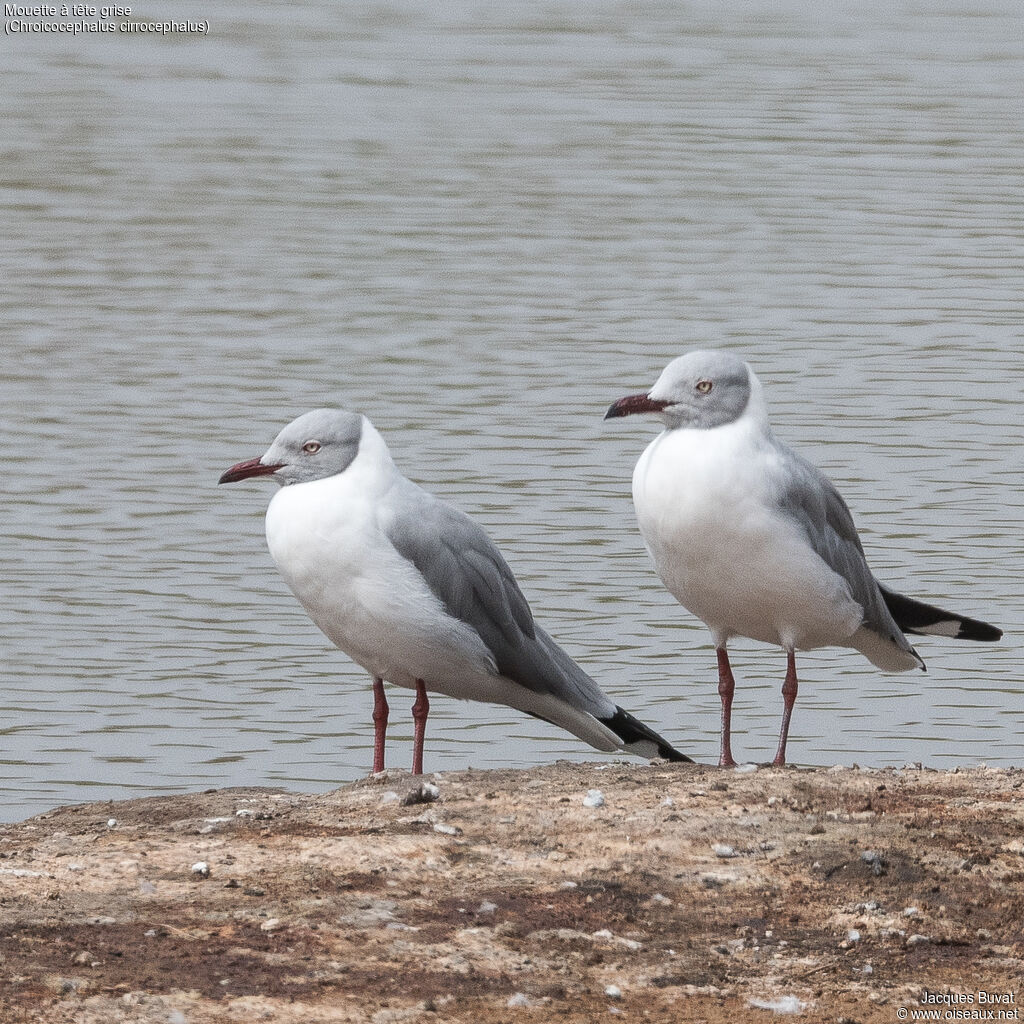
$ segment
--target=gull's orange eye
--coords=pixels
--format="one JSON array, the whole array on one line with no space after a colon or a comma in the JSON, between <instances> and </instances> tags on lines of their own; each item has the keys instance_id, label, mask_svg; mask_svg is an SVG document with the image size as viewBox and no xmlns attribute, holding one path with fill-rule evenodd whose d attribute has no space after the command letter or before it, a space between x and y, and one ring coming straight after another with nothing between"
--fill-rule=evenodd
<instances>
[{"instance_id":1,"label":"gull's orange eye","mask_svg":"<svg viewBox=\"0 0 1024 1024\"><path fill-rule=\"evenodd\" d=\"M708 379L702 379L696 383L696 390L702 394L707 394L712 390L713 382Z\"/></svg>"},{"instance_id":2,"label":"gull's orange eye","mask_svg":"<svg viewBox=\"0 0 1024 1024\"><path fill-rule=\"evenodd\" d=\"M321 443L315 440L309 440L302 447L303 451L308 454L315 454L320 451L322 446Z\"/></svg>"}]
</instances>

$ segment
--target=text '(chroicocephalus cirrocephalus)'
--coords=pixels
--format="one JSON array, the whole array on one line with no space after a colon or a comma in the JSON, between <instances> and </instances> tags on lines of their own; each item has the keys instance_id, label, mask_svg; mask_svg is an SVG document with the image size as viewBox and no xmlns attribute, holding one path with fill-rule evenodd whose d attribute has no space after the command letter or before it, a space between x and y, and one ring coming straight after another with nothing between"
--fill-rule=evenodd
<instances>
[{"instance_id":1,"label":"text '(chroicocephalus cirrocephalus)'","mask_svg":"<svg viewBox=\"0 0 1024 1024\"><path fill-rule=\"evenodd\" d=\"M282 576L319 629L373 678L375 735L373 772L383 771L387 707L383 681L415 690L413 773L420 774L429 690L455 697L504 704L564 728L601 751L625 750L643 757L690 761L660 736L615 704L579 666L540 628L507 563L485 532L464 514L428 493L399 473L380 434L363 415L324 408L304 414L282 430L264 456L239 463L222 474L220 484L269 475L282 486L270 502L265 522L269 550Z\"/></svg>"},{"instance_id":2,"label":"text '(chroicocephalus cirrocephalus)'","mask_svg":"<svg viewBox=\"0 0 1024 1024\"><path fill-rule=\"evenodd\" d=\"M835 645L855 648L882 670L896 672L925 665L904 634L928 634L982 641L999 640L1002 632L991 625L899 595L880 585L869 568L850 510L824 473L772 436L760 383L747 363L729 352L693 351L670 362L650 391L613 402L605 418L655 412L666 428L647 448L634 469L632 490L639 527L662 581L680 603L709 627L716 647L722 712L720 765L733 765L730 734L734 680L727 653L727 640L736 635L782 646L787 653L787 671L782 689L784 708L775 765L784 765L791 713L798 690L794 651Z\"/></svg>"}]
</instances>

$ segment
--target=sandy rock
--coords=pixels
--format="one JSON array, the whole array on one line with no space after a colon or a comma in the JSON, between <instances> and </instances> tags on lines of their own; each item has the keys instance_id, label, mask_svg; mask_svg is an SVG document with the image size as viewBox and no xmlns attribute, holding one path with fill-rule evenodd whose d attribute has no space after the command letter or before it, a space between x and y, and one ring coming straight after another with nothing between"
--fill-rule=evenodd
<instances>
[{"instance_id":1,"label":"sandy rock","mask_svg":"<svg viewBox=\"0 0 1024 1024\"><path fill-rule=\"evenodd\" d=\"M457 1024L552 1020L574 1024L604 1019L737 1023L793 1014L797 1019L887 1024L923 990L1018 991L1022 968L1024 771L773 770L739 773L695 766L559 764L527 771L445 772L442 798L413 811L385 795L412 792L424 782L393 772L319 795L239 789L64 808L20 824L0 826L0 1020L38 1024L223 1024L228 1021L323 1024L443 1020ZM612 799L597 813L581 799L598 785ZM214 865L219 881L205 883L187 865ZM720 858L714 844L739 854Z\"/></svg>"}]
</instances>

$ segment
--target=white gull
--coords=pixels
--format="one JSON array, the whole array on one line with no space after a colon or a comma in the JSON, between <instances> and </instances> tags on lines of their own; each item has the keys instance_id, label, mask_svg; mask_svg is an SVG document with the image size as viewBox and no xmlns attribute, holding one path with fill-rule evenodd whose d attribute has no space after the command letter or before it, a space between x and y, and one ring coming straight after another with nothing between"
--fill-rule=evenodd
<instances>
[{"instance_id":1,"label":"white gull","mask_svg":"<svg viewBox=\"0 0 1024 1024\"><path fill-rule=\"evenodd\" d=\"M905 634L928 634L982 641L998 640L1002 633L991 625L902 596L879 584L870 570L849 509L832 483L815 467L772 435L760 383L748 364L730 352L693 351L670 362L649 392L622 398L610 407L605 418L655 412L666 428L646 449L635 467L632 489L638 524L659 576L676 599L709 627L716 648L722 709L720 765L733 765L730 732L734 680L726 650L730 637L741 636L781 646L787 653L783 716L774 764L784 765L790 719L798 688L794 651L834 645L855 648L882 670L892 672L926 667Z\"/></svg>"},{"instance_id":2,"label":"white gull","mask_svg":"<svg viewBox=\"0 0 1024 1024\"><path fill-rule=\"evenodd\" d=\"M486 533L466 515L428 493L399 473L380 434L362 414L321 408L303 415L284 428L263 456L236 464L218 482L225 483L268 475L282 486L270 502L266 518L267 547L284 579L319 629L373 678L375 738L373 772L384 769L384 741L388 710L383 681L415 690L413 773L421 773L429 690L455 697L508 705L561 727L602 751L624 750L642 756L689 761L655 732L620 707L537 625L508 565Z\"/></svg>"}]
</instances>

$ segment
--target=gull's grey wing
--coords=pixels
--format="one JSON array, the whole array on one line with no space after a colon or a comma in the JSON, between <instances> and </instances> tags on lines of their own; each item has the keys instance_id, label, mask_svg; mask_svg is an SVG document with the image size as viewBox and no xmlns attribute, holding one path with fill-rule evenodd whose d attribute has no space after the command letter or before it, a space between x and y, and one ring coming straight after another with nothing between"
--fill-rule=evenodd
<instances>
[{"instance_id":1,"label":"gull's grey wing","mask_svg":"<svg viewBox=\"0 0 1024 1024\"><path fill-rule=\"evenodd\" d=\"M863 624L872 631L890 640L902 650L913 653L913 649L893 618L879 584L868 566L860 539L847 504L833 484L820 470L797 453L775 440L781 470L779 474L780 488L777 498L783 512L800 525L817 555L835 572L847 581L852 597L863 607Z\"/></svg>"},{"instance_id":2,"label":"gull's grey wing","mask_svg":"<svg viewBox=\"0 0 1024 1024\"><path fill-rule=\"evenodd\" d=\"M415 566L450 615L473 627L491 652L500 673L535 692L550 693L600 718L613 714L615 706L590 677L534 622L532 612L508 564L484 530L466 515L408 481L390 505L385 530L395 549Z\"/></svg>"}]
</instances>

